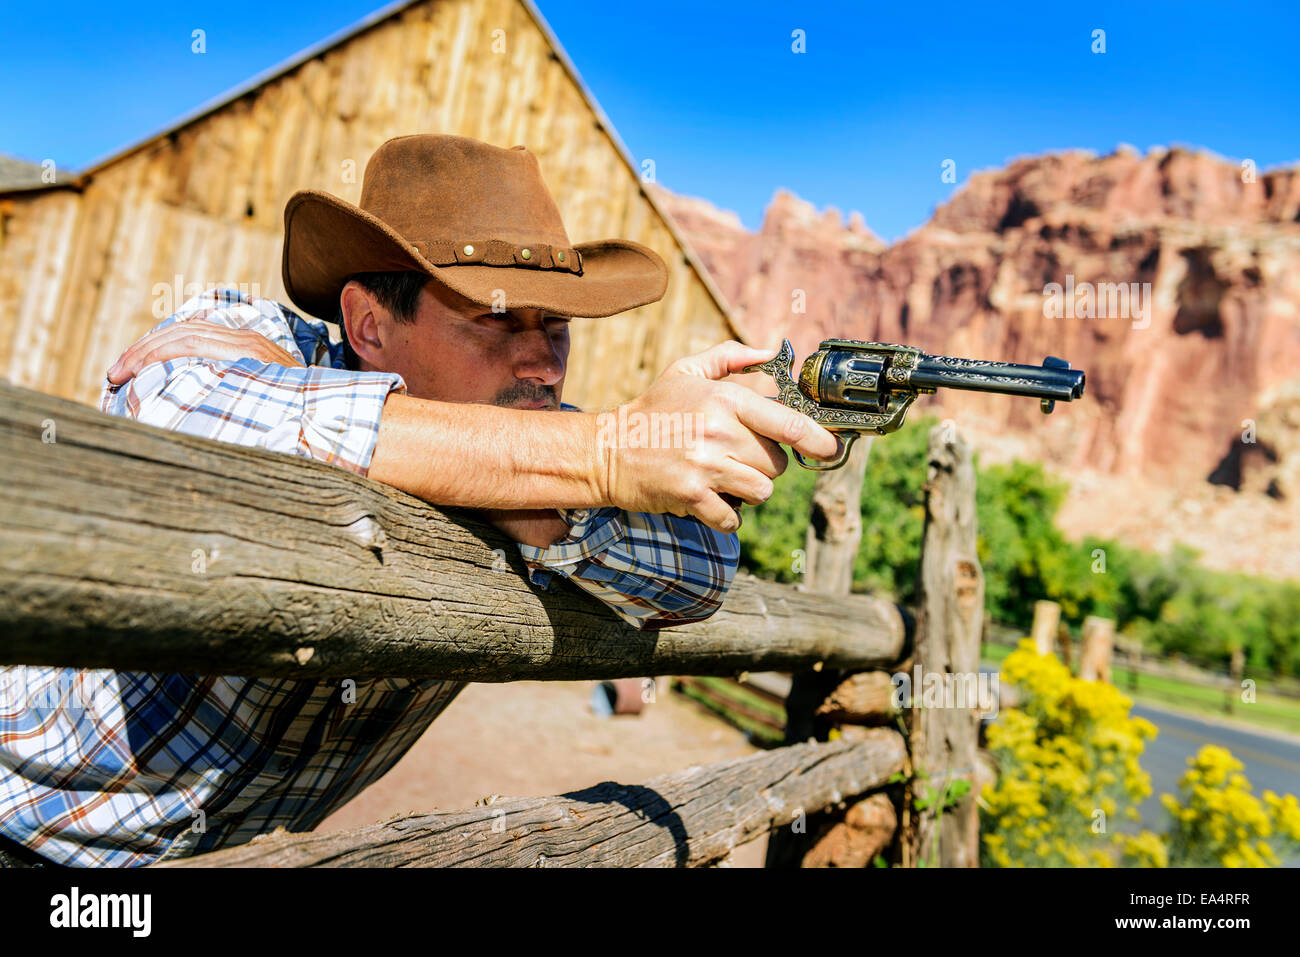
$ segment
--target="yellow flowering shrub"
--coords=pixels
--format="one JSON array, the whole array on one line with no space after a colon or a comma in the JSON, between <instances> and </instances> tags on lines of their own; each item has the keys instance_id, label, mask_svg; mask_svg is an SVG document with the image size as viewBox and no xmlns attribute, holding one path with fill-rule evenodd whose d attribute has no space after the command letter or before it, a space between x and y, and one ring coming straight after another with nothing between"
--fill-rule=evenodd
<instances>
[{"instance_id":1,"label":"yellow flowering shrub","mask_svg":"<svg viewBox=\"0 0 1300 957\"><path fill-rule=\"evenodd\" d=\"M1279 796L1271 790L1264 792L1262 801L1251 793L1251 784L1241 772L1243 765L1227 749L1207 744L1188 762L1189 766L1179 782L1181 801L1173 795L1161 794L1161 801L1173 821L1166 841L1170 866L1278 867L1281 854L1300 845L1300 806L1295 795Z\"/></svg>"},{"instance_id":2,"label":"yellow flowering shrub","mask_svg":"<svg viewBox=\"0 0 1300 957\"><path fill-rule=\"evenodd\" d=\"M1138 835L1124 835L1121 844L1121 860L1127 866L1160 868L1169 866L1168 851L1163 837L1144 828Z\"/></svg>"},{"instance_id":3,"label":"yellow flowering shrub","mask_svg":"<svg viewBox=\"0 0 1300 957\"><path fill-rule=\"evenodd\" d=\"M1281 854L1300 848L1300 804L1295 796L1265 791L1260 800L1253 795L1241 763L1223 748L1207 744L1194 756L1179 783L1180 797L1162 793L1161 800L1173 823L1164 836L1145 829L1136 835L1115 833L1109 822L1117 813L1138 820L1137 806L1152 790L1139 761L1147 740L1156 737L1156 727L1146 720L1129 716L1133 701L1109 684L1079 680L1053 655L1038 655L1031 639L1024 639L1003 664L1001 678L1023 691L1022 707L1003 710L988 731L987 746L999 765L999 778L980 792L982 866L1018 866L1257 867L1278 866Z\"/></svg>"},{"instance_id":4,"label":"yellow flowering shrub","mask_svg":"<svg viewBox=\"0 0 1300 957\"><path fill-rule=\"evenodd\" d=\"M988 731L988 747L1001 769L997 781L984 787L981 796L981 863L985 866L1113 866L1124 836L1115 834L1111 822L1119 813L1136 820L1136 806L1151 793L1150 780L1138 763L1146 742L1157 733L1151 722L1130 716L1131 700L1109 684L1076 679L1054 655L1038 655L1031 640L1026 638L1003 662L1001 680L1017 685L1024 699L1020 708L1004 709ZM1149 839L1134 850L1156 856Z\"/></svg>"}]
</instances>

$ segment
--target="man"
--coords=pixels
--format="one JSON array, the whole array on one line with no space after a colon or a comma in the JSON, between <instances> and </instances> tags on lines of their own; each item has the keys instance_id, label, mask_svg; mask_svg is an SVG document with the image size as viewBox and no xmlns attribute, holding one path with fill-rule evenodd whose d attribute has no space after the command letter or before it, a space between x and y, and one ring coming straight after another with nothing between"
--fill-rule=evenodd
<instances>
[{"instance_id":1,"label":"man","mask_svg":"<svg viewBox=\"0 0 1300 957\"><path fill-rule=\"evenodd\" d=\"M572 317L602 317L660 299L668 272L655 252L625 239L571 245L533 154L452 136L419 135L387 141L367 164L359 208L321 191L300 191L286 205L282 275L288 296L302 311L341 323L343 342L332 344L324 325L267 300L220 288L199 295L125 352L109 373L102 409L176 431L320 459L438 504L473 508L516 540L536 585L561 574L641 629L699 621L716 611L737 567L738 501L761 504L787 464L781 441L814 458L835 455L838 440L808 418L720 378L773 354L731 342L675 363L621 413L691 422L690 441L657 448L620 447L596 417L561 403ZM392 767L466 682L393 678L360 681L349 698L338 681L138 673L19 666L0 670L0 678L24 693L28 706L0 714L0 835L14 855L74 866L136 866L236 845L277 827L308 831ZM73 701L47 692L74 688Z\"/></svg>"}]
</instances>

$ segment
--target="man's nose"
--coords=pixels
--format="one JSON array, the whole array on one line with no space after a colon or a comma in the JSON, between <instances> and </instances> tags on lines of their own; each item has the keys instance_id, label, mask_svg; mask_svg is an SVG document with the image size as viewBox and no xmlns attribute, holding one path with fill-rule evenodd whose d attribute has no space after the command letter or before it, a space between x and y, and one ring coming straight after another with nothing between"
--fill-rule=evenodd
<instances>
[{"instance_id":1,"label":"man's nose","mask_svg":"<svg viewBox=\"0 0 1300 957\"><path fill-rule=\"evenodd\" d=\"M514 370L516 377L520 379L533 379L544 385L554 385L564 376L565 364L550 333L543 328L519 333L514 337L517 341L513 344L516 351Z\"/></svg>"}]
</instances>

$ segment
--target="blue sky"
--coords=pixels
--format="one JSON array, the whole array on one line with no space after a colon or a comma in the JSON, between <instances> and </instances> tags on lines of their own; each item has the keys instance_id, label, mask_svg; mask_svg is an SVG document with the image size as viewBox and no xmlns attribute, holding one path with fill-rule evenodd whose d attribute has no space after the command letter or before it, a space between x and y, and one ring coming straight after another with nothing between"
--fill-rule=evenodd
<instances>
[{"instance_id":1,"label":"blue sky","mask_svg":"<svg viewBox=\"0 0 1300 957\"><path fill-rule=\"evenodd\" d=\"M1119 3L957 4L783 3L661 0L655 4L538 0L538 6L637 161L653 158L658 180L670 189L708 198L756 229L775 188L786 187L818 205L859 210L876 233L893 240L919 225L976 170L1000 165L1017 156L1075 147L1107 153L1121 142L1140 148L1180 143L1267 168L1300 161L1300 4ZM375 0L262 0L35 4L10 1L0 11L0 152L78 169L139 139L243 81L381 7ZM191 30L205 29L207 53L191 54ZM1091 52L1093 30L1105 29L1106 53ZM805 31L806 53L791 52L791 33ZM956 162L956 185L941 181L946 158Z\"/></svg>"}]
</instances>

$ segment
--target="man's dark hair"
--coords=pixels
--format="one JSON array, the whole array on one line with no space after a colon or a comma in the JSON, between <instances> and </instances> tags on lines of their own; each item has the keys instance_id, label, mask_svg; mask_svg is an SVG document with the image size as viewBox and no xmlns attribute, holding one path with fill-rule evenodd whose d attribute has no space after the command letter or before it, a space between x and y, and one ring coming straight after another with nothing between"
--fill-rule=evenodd
<instances>
[{"instance_id":1,"label":"man's dark hair","mask_svg":"<svg viewBox=\"0 0 1300 957\"><path fill-rule=\"evenodd\" d=\"M347 281L355 280L373 294L398 322L409 324L414 322L418 309L420 292L430 278L426 273L413 271L359 273L349 276ZM352 370L359 369L359 358L351 346L343 320L341 305L337 305L334 319L340 328L346 367Z\"/></svg>"}]
</instances>

